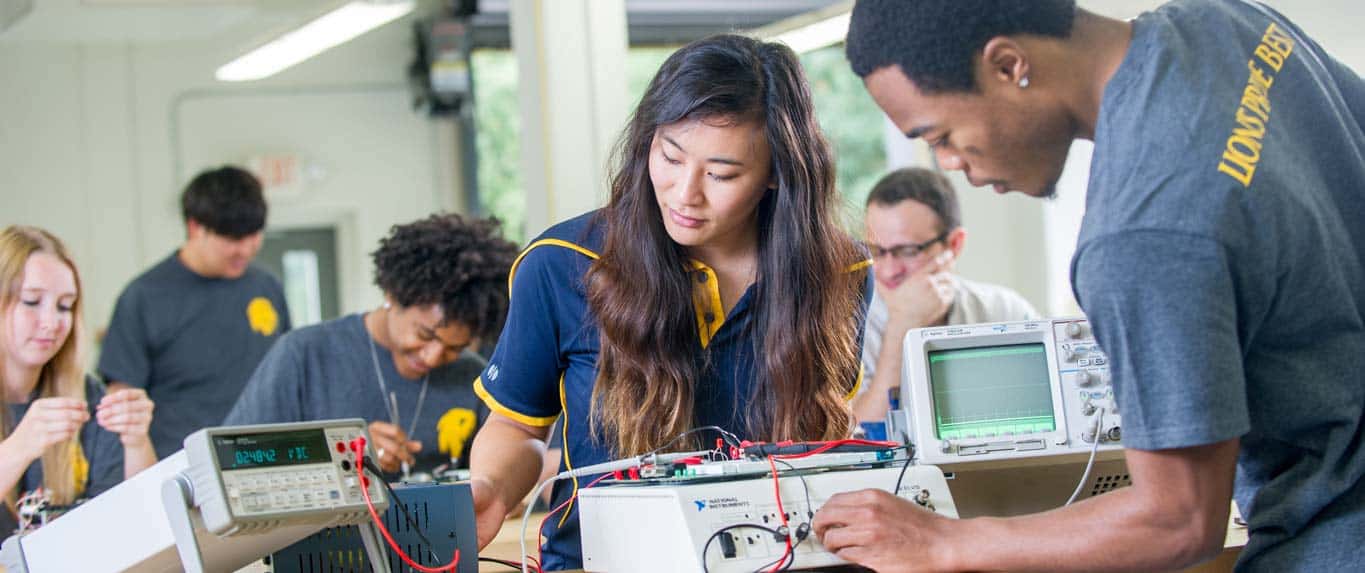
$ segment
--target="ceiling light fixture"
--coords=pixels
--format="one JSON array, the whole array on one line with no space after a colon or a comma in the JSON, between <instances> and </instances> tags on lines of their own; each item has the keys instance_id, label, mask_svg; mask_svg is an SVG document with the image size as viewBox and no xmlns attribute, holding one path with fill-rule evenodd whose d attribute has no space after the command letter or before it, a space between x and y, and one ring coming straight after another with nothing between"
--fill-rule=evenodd
<instances>
[{"instance_id":1,"label":"ceiling light fixture","mask_svg":"<svg viewBox=\"0 0 1365 573\"><path fill-rule=\"evenodd\" d=\"M298 29L289 32L257 48L218 68L214 76L219 80L231 82L256 80L268 77L403 16L415 8L415 0L357 0L348 3L309 22Z\"/></svg>"},{"instance_id":2,"label":"ceiling light fixture","mask_svg":"<svg viewBox=\"0 0 1365 573\"><path fill-rule=\"evenodd\" d=\"M845 0L822 9L791 17L753 31L752 36L786 44L799 54L816 50L843 42L847 36L853 1Z\"/></svg>"}]
</instances>

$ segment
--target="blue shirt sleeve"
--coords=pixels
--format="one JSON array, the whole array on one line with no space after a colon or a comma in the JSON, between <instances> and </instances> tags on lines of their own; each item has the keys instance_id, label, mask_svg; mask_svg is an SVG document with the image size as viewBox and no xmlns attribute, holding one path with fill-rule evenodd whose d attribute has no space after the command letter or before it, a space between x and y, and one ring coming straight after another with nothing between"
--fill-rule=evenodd
<instances>
[{"instance_id":1,"label":"blue shirt sleeve","mask_svg":"<svg viewBox=\"0 0 1365 573\"><path fill-rule=\"evenodd\" d=\"M147 388L150 376L150 350L151 344L144 319L145 315L141 297L135 286L130 286L118 298L100 353L98 371L107 382L121 382L137 388Z\"/></svg>"},{"instance_id":2,"label":"blue shirt sleeve","mask_svg":"<svg viewBox=\"0 0 1365 573\"><path fill-rule=\"evenodd\" d=\"M253 373L241 395L222 423L227 426L274 423L305 421L303 388L307 374L303 365L302 349L294 336L286 335L271 348Z\"/></svg>"},{"instance_id":3,"label":"blue shirt sleeve","mask_svg":"<svg viewBox=\"0 0 1365 573\"><path fill-rule=\"evenodd\" d=\"M556 303L556 296L571 296L578 277L572 277L564 258L582 256L555 246L531 247L512 271L510 302L507 320L492 358L475 385L475 391L492 411L527 425L543 427L553 424L561 410L558 385L561 373L560 352L561 311Z\"/></svg>"},{"instance_id":4,"label":"blue shirt sleeve","mask_svg":"<svg viewBox=\"0 0 1365 573\"><path fill-rule=\"evenodd\" d=\"M1199 446L1239 437L1250 430L1233 272L1223 246L1205 236L1153 230L1123 232L1100 237L1082 244L1072 263L1076 295L1092 325L1099 345L1109 357L1116 402L1121 416L1124 446L1141 450L1157 450Z\"/></svg>"}]
</instances>

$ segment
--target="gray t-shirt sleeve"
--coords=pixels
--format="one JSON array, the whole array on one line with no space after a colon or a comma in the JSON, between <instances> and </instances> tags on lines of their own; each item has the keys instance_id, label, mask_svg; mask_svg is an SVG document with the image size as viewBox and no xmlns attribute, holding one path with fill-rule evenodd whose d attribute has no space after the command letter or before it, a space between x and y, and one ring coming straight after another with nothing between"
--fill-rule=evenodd
<instances>
[{"instance_id":1,"label":"gray t-shirt sleeve","mask_svg":"<svg viewBox=\"0 0 1365 573\"><path fill-rule=\"evenodd\" d=\"M286 335L275 344L262 360L247 383L244 391L223 421L223 425L240 425L305 421L303 389L306 385L303 347L297 343L295 336Z\"/></svg>"},{"instance_id":2,"label":"gray t-shirt sleeve","mask_svg":"<svg viewBox=\"0 0 1365 573\"><path fill-rule=\"evenodd\" d=\"M1116 400L1122 419L1124 445L1139 450L1173 449L1215 443L1244 435L1250 427L1238 331L1236 294L1227 254L1220 244L1203 236L1153 230L1115 233L1082 244L1073 261L1076 294L1093 327L1100 346L1109 357Z\"/></svg>"},{"instance_id":3,"label":"gray t-shirt sleeve","mask_svg":"<svg viewBox=\"0 0 1365 573\"><path fill-rule=\"evenodd\" d=\"M149 356L151 344L146 324L142 297L135 288L128 288L118 298L100 353L98 372L108 382L122 382L134 387L147 388L150 378L151 369Z\"/></svg>"}]
</instances>

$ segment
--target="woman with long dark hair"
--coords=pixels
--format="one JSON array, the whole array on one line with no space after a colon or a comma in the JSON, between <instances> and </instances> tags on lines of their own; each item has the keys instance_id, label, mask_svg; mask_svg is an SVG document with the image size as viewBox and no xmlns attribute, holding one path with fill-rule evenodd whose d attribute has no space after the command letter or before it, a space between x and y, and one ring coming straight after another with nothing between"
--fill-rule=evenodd
<instances>
[{"instance_id":1,"label":"woman with long dark hair","mask_svg":"<svg viewBox=\"0 0 1365 573\"><path fill-rule=\"evenodd\" d=\"M492 540L507 513L534 485L547 428L562 418L565 470L650 451L689 429L716 425L750 440L816 440L848 437L854 422L847 400L859 380L859 338L868 283L860 251L837 223L838 204L831 153L815 119L810 93L795 53L782 45L727 34L694 42L673 54L654 77L622 137L608 207L559 224L531 243L512 267L510 315L495 354L475 388L494 412L473 447L472 472L481 543ZM552 521L542 563L547 570L581 567L577 519ZM714 446L715 433L698 432L672 447ZM560 482L552 494L556 505L570 498L577 484Z\"/></svg>"}]
</instances>

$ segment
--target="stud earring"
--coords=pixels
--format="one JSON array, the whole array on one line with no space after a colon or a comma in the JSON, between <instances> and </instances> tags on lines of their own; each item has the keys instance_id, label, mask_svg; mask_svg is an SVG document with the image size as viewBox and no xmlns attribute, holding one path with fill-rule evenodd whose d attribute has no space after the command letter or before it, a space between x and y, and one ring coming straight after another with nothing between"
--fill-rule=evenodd
<instances>
[{"instance_id":1,"label":"stud earring","mask_svg":"<svg viewBox=\"0 0 1365 573\"><path fill-rule=\"evenodd\" d=\"M382 306L385 310L387 310L391 308L391 303L387 301L385 301Z\"/></svg>"},{"instance_id":2,"label":"stud earring","mask_svg":"<svg viewBox=\"0 0 1365 573\"><path fill-rule=\"evenodd\" d=\"M1029 87L1030 83L1029 77L1025 76L1019 80L1018 85L1021 89Z\"/></svg>"}]
</instances>

